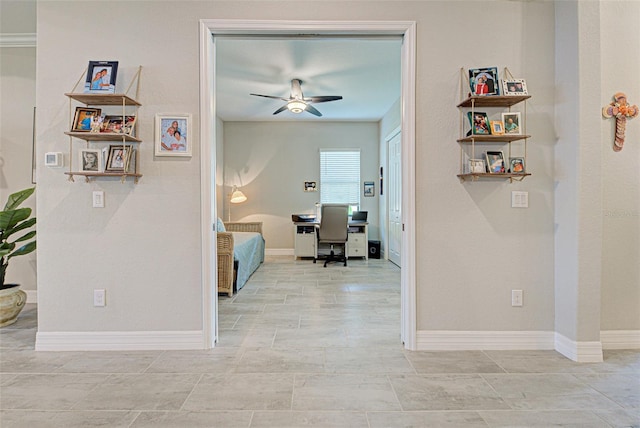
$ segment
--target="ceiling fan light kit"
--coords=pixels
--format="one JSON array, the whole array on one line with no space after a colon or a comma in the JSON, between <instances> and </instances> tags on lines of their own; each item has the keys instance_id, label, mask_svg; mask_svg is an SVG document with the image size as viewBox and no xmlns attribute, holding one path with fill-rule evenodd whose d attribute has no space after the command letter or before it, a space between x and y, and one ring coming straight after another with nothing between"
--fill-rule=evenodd
<instances>
[{"instance_id":1,"label":"ceiling fan light kit","mask_svg":"<svg viewBox=\"0 0 640 428\"><path fill-rule=\"evenodd\" d=\"M287 103L287 107L292 113L296 113L297 114L301 113L306 109L307 105L305 102L298 100L292 100Z\"/></svg>"},{"instance_id":2,"label":"ceiling fan light kit","mask_svg":"<svg viewBox=\"0 0 640 428\"><path fill-rule=\"evenodd\" d=\"M302 81L299 79L292 79L290 97L286 98L275 96L256 94L251 93L250 95L286 101L287 103L273 113L275 115L280 113L285 110L298 114L306 111L316 116L321 117L322 115L317 109L310 105L312 103L318 103L341 100L343 96L317 96L304 98L301 87Z\"/></svg>"}]
</instances>

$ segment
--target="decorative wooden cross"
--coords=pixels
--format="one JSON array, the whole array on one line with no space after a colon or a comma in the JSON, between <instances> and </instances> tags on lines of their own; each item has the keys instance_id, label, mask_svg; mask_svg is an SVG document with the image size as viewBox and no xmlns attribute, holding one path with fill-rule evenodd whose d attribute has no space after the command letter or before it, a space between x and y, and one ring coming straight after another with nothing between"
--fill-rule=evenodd
<instances>
[{"instance_id":1,"label":"decorative wooden cross","mask_svg":"<svg viewBox=\"0 0 640 428\"><path fill-rule=\"evenodd\" d=\"M637 105L629 105L625 94L621 92L613 94L614 101L603 108L602 113L605 118L616 117L616 130L613 148L617 153L622 150L625 138L625 131L627 118L633 118L639 116L640 110Z\"/></svg>"}]
</instances>

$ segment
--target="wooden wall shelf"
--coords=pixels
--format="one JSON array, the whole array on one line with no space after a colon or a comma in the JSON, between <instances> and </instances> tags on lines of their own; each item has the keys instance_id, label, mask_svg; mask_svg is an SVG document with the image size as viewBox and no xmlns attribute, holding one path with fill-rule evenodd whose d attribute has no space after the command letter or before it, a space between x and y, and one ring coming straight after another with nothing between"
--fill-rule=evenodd
<instances>
[{"instance_id":1,"label":"wooden wall shelf","mask_svg":"<svg viewBox=\"0 0 640 428\"><path fill-rule=\"evenodd\" d=\"M139 143L143 141L127 134L115 133L103 133L81 132L65 132L65 134L69 136L87 141L107 141L116 142L120 141L129 142L135 142Z\"/></svg>"}]
</instances>

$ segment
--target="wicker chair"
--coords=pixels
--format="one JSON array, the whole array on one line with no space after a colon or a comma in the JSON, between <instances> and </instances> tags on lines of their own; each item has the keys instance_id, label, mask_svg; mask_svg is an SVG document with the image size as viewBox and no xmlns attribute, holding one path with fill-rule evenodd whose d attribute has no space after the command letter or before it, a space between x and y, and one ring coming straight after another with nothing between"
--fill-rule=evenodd
<instances>
[{"instance_id":1,"label":"wicker chair","mask_svg":"<svg viewBox=\"0 0 640 428\"><path fill-rule=\"evenodd\" d=\"M232 232L257 232L262 234L262 222L230 222L224 223L226 231L217 233L217 259L218 281L218 293L226 293L232 297L234 290L235 277L236 273L234 267L234 240Z\"/></svg>"}]
</instances>

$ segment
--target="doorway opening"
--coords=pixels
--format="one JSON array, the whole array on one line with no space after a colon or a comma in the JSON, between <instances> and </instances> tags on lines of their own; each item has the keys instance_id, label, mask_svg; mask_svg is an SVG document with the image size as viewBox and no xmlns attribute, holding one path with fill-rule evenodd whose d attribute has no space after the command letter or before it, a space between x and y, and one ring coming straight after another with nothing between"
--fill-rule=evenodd
<instances>
[{"instance_id":1,"label":"doorway opening","mask_svg":"<svg viewBox=\"0 0 640 428\"><path fill-rule=\"evenodd\" d=\"M401 337L406 349L416 349L415 221L415 173L413 160L415 153L415 55L416 35L414 22L379 22L343 21L339 22L325 21L260 21L202 20L200 24L200 86L202 95L200 106L201 128L201 207L203 294L202 302L203 324L203 348L213 347L218 334L217 309L215 223L219 209L216 194L216 140L220 137L216 120L215 79L215 35L275 36L297 35L354 36L401 36L403 40L401 59L401 77L402 181L401 320Z\"/></svg>"}]
</instances>

